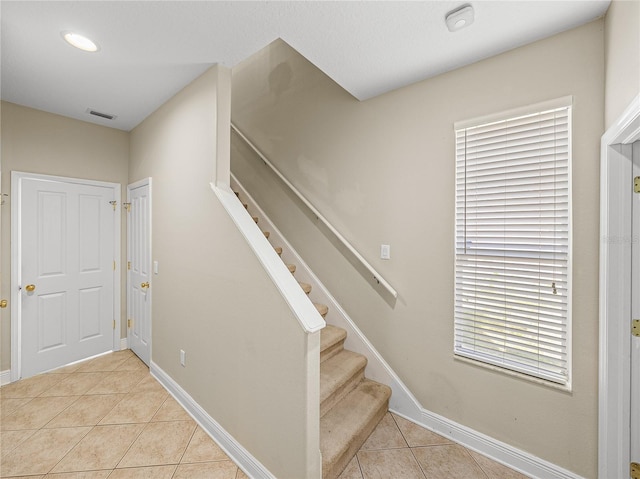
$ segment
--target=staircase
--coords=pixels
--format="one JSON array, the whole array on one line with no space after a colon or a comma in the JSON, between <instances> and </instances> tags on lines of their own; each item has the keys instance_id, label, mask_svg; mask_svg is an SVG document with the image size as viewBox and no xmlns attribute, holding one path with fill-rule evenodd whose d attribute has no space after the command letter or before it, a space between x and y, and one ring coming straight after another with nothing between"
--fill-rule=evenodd
<instances>
[{"instance_id":1,"label":"staircase","mask_svg":"<svg viewBox=\"0 0 640 479\"><path fill-rule=\"evenodd\" d=\"M363 375L368 360L363 355L344 349L344 343L348 333L344 329L327 324L321 332L320 366L320 446L322 457L322 479L334 479L338 477L360 448L388 410L391 389L387 386L367 379ZM312 299L313 285L304 282L299 282L302 289ZM313 303L317 310L325 318L328 313L328 308L325 304ZM281 246L274 245L275 252L282 257L283 250ZM289 271L295 275L296 264L287 264ZM270 235L269 231L264 231L265 238L269 239ZM253 216L254 222L259 223L259 217Z\"/></svg>"}]
</instances>

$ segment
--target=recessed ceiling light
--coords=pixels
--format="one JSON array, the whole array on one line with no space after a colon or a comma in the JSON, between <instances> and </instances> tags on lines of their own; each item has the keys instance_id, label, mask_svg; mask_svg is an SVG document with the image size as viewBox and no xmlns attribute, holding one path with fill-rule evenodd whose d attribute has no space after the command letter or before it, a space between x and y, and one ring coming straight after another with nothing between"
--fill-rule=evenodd
<instances>
[{"instance_id":1,"label":"recessed ceiling light","mask_svg":"<svg viewBox=\"0 0 640 479\"><path fill-rule=\"evenodd\" d=\"M88 38L82 35L73 32L65 31L67 32L62 32L62 36L66 42L75 47L81 50L88 52L95 52L99 50L99 48L97 44Z\"/></svg>"},{"instance_id":2,"label":"recessed ceiling light","mask_svg":"<svg viewBox=\"0 0 640 479\"><path fill-rule=\"evenodd\" d=\"M471 5L467 4L459 7L447 13L445 17L445 21L449 31L453 32L461 29L472 24L474 20L474 11Z\"/></svg>"}]
</instances>

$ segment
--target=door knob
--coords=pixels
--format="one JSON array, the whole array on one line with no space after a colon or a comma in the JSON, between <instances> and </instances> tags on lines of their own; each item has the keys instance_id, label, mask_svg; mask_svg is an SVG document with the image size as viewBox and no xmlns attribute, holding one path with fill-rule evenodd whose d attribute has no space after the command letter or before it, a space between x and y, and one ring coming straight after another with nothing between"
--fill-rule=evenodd
<instances>
[{"instance_id":1,"label":"door knob","mask_svg":"<svg viewBox=\"0 0 640 479\"><path fill-rule=\"evenodd\" d=\"M25 287L25 288L27 292L33 292L36 288L37 287L33 284L30 284Z\"/></svg>"},{"instance_id":2,"label":"door knob","mask_svg":"<svg viewBox=\"0 0 640 479\"><path fill-rule=\"evenodd\" d=\"M145 282L141 283L141 288L149 288L150 285L149 282Z\"/></svg>"},{"instance_id":3,"label":"door knob","mask_svg":"<svg viewBox=\"0 0 640 479\"><path fill-rule=\"evenodd\" d=\"M8 304L7 300L3 299L4 300L0 300L0 308L6 308Z\"/></svg>"}]
</instances>

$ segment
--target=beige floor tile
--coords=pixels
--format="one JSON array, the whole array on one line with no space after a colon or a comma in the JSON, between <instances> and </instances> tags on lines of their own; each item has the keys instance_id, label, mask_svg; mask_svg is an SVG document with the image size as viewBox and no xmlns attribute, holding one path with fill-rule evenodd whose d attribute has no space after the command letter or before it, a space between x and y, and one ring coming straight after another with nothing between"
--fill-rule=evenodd
<instances>
[{"instance_id":1,"label":"beige floor tile","mask_svg":"<svg viewBox=\"0 0 640 479\"><path fill-rule=\"evenodd\" d=\"M197 427L180 462L183 463L193 463L217 461L230 459L225 453L202 428Z\"/></svg>"},{"instance_id":2,"label":"beige floor tile","mask_svg":"<svg viewBox=\"0 0 640 479\"><path fill-rule=\"evenodd\" d=\"M393 418L396 422L402 434L410 447L428 446L432 445L449 444L453 444L452 441L422 427L395 414L391 413Z\"/></svg>"},{"instance_id":3,"label":"beige floor tile","mask_svg":"<svg viewBox=\"0 0 640 479\"><path fill-rule=\"evenodd\" d=\"M101 424L147 423L151 420L167 397L168 392L157 392L155 393L144 393L128 394L99 422Z\"/></svg>"},{"instance_id":4,"label":"beige floor tile","mask_svg":"<svg viewBox=\"0 0 640 479\"><path fill-rule=\"evenodd\" d=\"M386 413L386 414L360 449L365 450L401 448L408 447L407 443L403 437L396 423L390 413Z\"/></svg>"},{"instance_id":5,"label":"beige floor tile","mask_svg":"<svg viewBox=\"0 0 640 479\"><path fill-rule=\"evenodd\" d=\"M87 392L86 394L109 394L126 393L131 392L134 388L148 373L141 371L113 371L106 375L105 378Z\"/></svg>"},{"instance_id":6,"label":"beige floor tile","mask_svg":"<svg viewBox=\"0 0 640 479\"><path fill-rule=\"evenodd\" d=\"M101 471L85 471L65 473L51 473L46 475L44 479L105 479L110 475L111 470L103 470Z\"/></svg>"},{"instance_id":7,"label":"beige floor tile","mask_svg":"<svg viewBox=\"0 0 640 479\"><path fill-rule=\"evenodd\" d=\"M148 372L149 370L148 366L141 360L136 356L134 355L124 361L118 368L118 370L123 371L127 370L130 371L144 371Z\"/></svg>"},{"instance_id":8,"label":"beige floor tile","mask_svg":"<svg viewBox=\"0 0 640 479\"><path fill-rule=\"evenodd\" d=\"M125 396L124 394L112 394L110 395L88 395L82 396L76 401L46 424L45 428L84 426L93 426L98 424L102 418L110 412Z\"/></svg>"},{"instance_id":9,"label":"beige floor tile","mask_svg":"<svg viewBox=\"0 0 640 479\"><path fill-rule=\"evenodd\" d=\"M214 462L195 464L181 464L176 470L173 479L236 479L238 467L231 461L217 461L219 462Z\"/></svg>"},{"instance_id":10,"label":"beige floor tile","mask_svg":"<svg viewBox=\"0 0 640 479\"><path fill-rule=\"evenodd\" d=\"M528 477L499 463L488 458L487 457L473 451L467 450L474 460L478 463L489 479L527 479Z\"/></svg>"},{"instance_id":11,"label":"beige floor tile","mask_svg":"<svg viewBox=\"0 0 640 479\"><path fill-rule=\"evenodd\" d=\"M161 406L160 408L152 419L152 422L163 421L190 420L192 419L184 409L173 397L169 395Z\"/></svg>"},{"instance_id":12,"label":"beige floor tile","mask_svg":"<svg viewBox=\"0 0 640 479\"><path fill-rule=\"evenodd\" d=\"M115 469L109 477L109 479L171 479L177 466L175 465L166 465L164 466L158 466L135 468Z\"/></svg>"},{"instance_id":13,"label":"beige floor tile","mask_svg":"<svg viewBox=\"0 0 640 479\"><path fill-rule=\"evenodd\" d=\"M41 397L35 398L20 408L5 417L0 425L1 430L37 429L42 427L79 398L77 397Z\"/></svg>"},{"instance_id":14,"label":"beige floor tile","mask_svg":"<svg viewBox=\"0 0 640 479\"><path fill-rule=\"evenodd\" d=\"M82 395L95 386L106 377L108 373L101 372L82 373L78 372L69 375L66 379L56 384L43 393L40 397L61 396L77 396Z\"/></svg>"},{"instance_id":15,"label":"beige floor tile","mask_svg":"<svg viewBox=\"0 0 640 479\"><path fill-rule=\"evenodd\" d=\"M3 397L0 401L0 419L2 419L9 414L10 414L33 399L34 398L5 398Z\"/></svg>"},{"instance_id":16,"label":"beige floor tile","mask_svg":"<svg viewBox=\"0 0 640 479\"><path fill-rule=\"evenodd\" d=\"M238 468L235 479L250 479L242 470Z\"/></svg>"},{"instance_id":17,"label":"beige floor tile","mask_svg":"<svg viewBox=\"0 0 640 479\"><path fill-rule=\"evenodd\" d=\"M2 475L3 479L43 479L47 477L43 475L30 475L28 476L13 476L7 477L3 476Z\"/></svg>"},{"instance_id":18,"label":"beige floor tile","mask_svg":"<svg viewBox=\"0 0 640 479\"><path fill-rule=\"evenodd\" d=\"M21 398L36 397L67 377L69 375L63 374L43 374L11 383L0 388L0 395L4 398Z\"/></svg>"},{"instance_id":19,"label":"beige floor tile","mask_svg":"<svg viewBox=\"0 0 640 479\"><path fill-rule=\"evenodd\" d=\"M78 427L74 428L42 429L36 432L12 452L3 457L1 475L3 477L44 474L48 472L90 431L91 427Z\"/></svg>"},{"instance_id":20,"label":"beige floor tile","mask_svg":"<svg viewBox=\"0 0 640 479\"><path fill-rule=\"evenodd\" d=\"M90 361L92 360L85 360L87 361L82 361L65 366L50 371L46 374L54 374L71 373L75 372Z\"/></svg>"},{"instance_id":21,"label":"beige floor tile","mask_svg":"<svg viewBox=\"0 0 640 479\"><path fill-rule=\"evenodd\" d=\"M96 372L100 371L107 372L114 371L124 363L128 359L133 355L129 351L131 350L125 350L103 355L88 361L79 368L78 367L77 372Z\"/></svg>"},{"instance_id":22,"label":"beige floor tile","mask_svg":"<svg viewBox=\"0 0 640 479\"><path fill-rule=\"evenodd\" d=\"M172 464L177 464L180 460L196 427L195 421L177 421L173 422L163 422L149 423L118 465L117 468Z\"/></svg>"},{"instance_id":23,"label":"beige floor tile","mask_svg":"<svg viewBox=\"0 0 640 479\"><path fill-rule=\"evenodd\" d=\"M96 426L56 465L52 472L67 472L106 469L114 469L130 446L140 434L144 425L122 425Z\"/></svg>"},{"instance_id":24,"label":"beige floor tile","mask_svg":"<svg viewBox=\"0 0 640 479\"><path fill-rule=\"evenodd\" d=\"M354 457L349 463L345 469L337 479L363 479L363 478L358 461L357 457Z\"/></svg>"},{"instance_id":25,"label":"beige floor tile","mask_svg":"<svg viewBox=\"0 0 640 479\"><path fill-rule=\"evenodd\" d=\"M154 377L148 374L138 384L137 383L133 392L139 393L140 392L152 392L167 391Z\"/></svg>"},{"instance_id":26,"label":"beige floor tile","mask_svg":"<svg viewBox=\"0 0 640 479\"><path fill-rule=\"evenodd\" d=\"M14 431L0 431L0 456L4 456L12 451L23 442L31 436L37 431L34 430L18 430Z\"/></svg>"},{"instance_id":27,"label":"beige floor tile","mask_svg":"<svg viewBox=\"0 0 640 479\"><path fill-rule=\"evenodd\" d=\"M364 479L388 479L392 478L415 479L424 479L424 475L409 448L404 449L397 449L366 451L359 451L357 455Z\"/></svg>"},{"instance_id":28,"label":"beige floor tile","mask_svg":"<svg viewBox=\"0 0 640 479\"><path fill-rule=\"evenodd\" d=\"M449 478L453 479L457 478L474 479L486 479L486 476L482 470L469 454L465 448L457 444L441 445L435 446L414 448L413 452L424 472L427 479L445 479Z\"/></svg>"}]
</instances>

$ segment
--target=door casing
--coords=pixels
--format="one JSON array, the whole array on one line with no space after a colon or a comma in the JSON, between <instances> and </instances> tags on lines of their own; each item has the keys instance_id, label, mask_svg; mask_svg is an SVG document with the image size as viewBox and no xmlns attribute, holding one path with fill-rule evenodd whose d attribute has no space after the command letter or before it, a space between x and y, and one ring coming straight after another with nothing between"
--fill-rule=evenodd
<instances>
[{"instance_id":1,"label":"door casing","mask_svg":"<svg viewBox=\"0 0 640 479\"><path fill-rule=\"evenodd\" d=\"M618 120L606 131L601 140L600 205L600 285L599 308L599 439L598 475L601 479L629 477L631 416L631 358L630 354L631 340L631 310L632 300L631 271L632 233L632 194L633 177L632 164L633 153L632 143L640 139L640 94L630 104Z\"/></svg>"},{"instance_id":2,"label":"door casing","mask_svg":"<svg viewBox=\"0 0 640 479\"><path fill-rule=\"evenodd\" d=\"M149 209L148 212L148 242L147 246L149 253L150 263L152 262L152 213L153 209L152 198L152 178L148 177L127 186L127 202L131 203L131 191L141 187L148 186ZM153 289L153 284L147 293L148 308L147 315L149 336L148 341L149 349L147 358L140 358L147 361L150 366L152 347L152 313L153 309L152 305ZM132 316L131 295L131 271L127 270L127 317L133 319L134 323L139 319ZM131 218L131 213L128 213L127 230L127 257L128 263L132 260L131 240L130 236L132 229L130 224ZM127 327L127 338L129 346L133 351L131 337L132 333L131 328ZM157 274L151 270L152 264L148 264L149 275Z\"/></svg>"},{"instance_id":3,"label":"door casing","mask_svg":"<svg viewBox=\"0 0 640 479\"><path fill-rule=\"evenodd\" d=\"M21 210L20 197L22 180L27 178L103 187L113 189L115 198L121 198L121 185L117 183L106 182L84 179L55 176L13 171L11 179L11 303L11 381L17 381L21 376L21 356L22 350L21 319L21 300L20 296L21 274L21 251L20 224ZM120 333L121 315L120 311L121 297L120 262L121 248L120 244L121 234L121 214L119 205L115 207L114 230L114 253L116 264L114 279L114 313L115 327L113 331L113 350L120 350Z\"/></svg>"}]
</instances>

